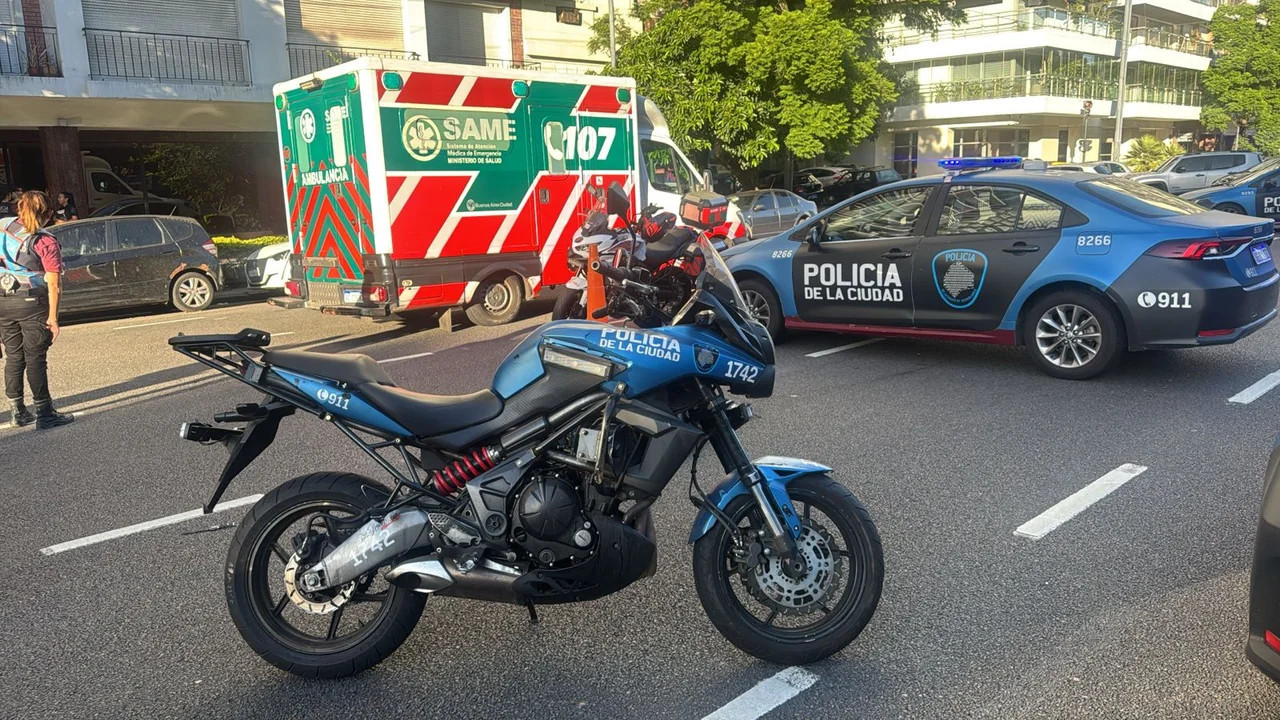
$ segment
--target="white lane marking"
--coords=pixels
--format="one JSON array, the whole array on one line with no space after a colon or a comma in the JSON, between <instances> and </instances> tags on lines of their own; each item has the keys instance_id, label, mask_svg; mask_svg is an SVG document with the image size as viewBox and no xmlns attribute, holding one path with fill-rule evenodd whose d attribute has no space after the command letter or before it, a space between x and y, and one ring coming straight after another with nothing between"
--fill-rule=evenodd
<instances>
[{"instance_id":1,"label":"white lane marking","mask_svg":"<svg viewBox=\"0 0 1280 720\"><path fill-rule=\"evenodd\" d=\"M175 524L200 517L204 514L202 508L167 516L108 531L40 549L41 554L48 556L169 525ZM213 509L214 513L254 503L261 498L262 493L222 502Z\"/></svg>"},{"instance_id":2,"label":"white lane marking","mask_svg":"<svg viewBox=\"0 0 1280 720\"><path fill-rule=\"evenodd\" d=\"M288 332L274 333L270 333L272 338L290 336L296 334L296 331L286 331Z\"/></svg>"},{"instance_id":3,"label":"white lane marking","mask_svg":"<svg viewBox=\"0 0 1280 720\"><path fill-rule=\"evenodd\" d=\"M1276 371L1266 376L1257 382L1228 399L1228 402L1242 404L1248 404L1254 401L1280 384L1280 371Z\"/></svg>"},{"instance_id":4,"label":"white lane marking","mask_svg":"<svg viewBox=\"0 0 1280 720\"><path fill-rule=\"evenodd\" d=\"M704 717L703 720L754 720L764 715L810 687L819 679L817 675L801 667L789 667L762 681L713 713Z\"/></svg>"},{"instance_id":5,"label":"white lane marking","mask_svg":"<svg viewBox=\"0 0 1280 720\"><path fill-rule=\"evenodd\" d=\"M1032 539L1040 539L1148 469L1146 466L1127 463L1111 471L1017 528L1013 534Z\"/></svg>"},{"instance_id":6,"label":"white lane marking","mask_svg":"<svg viewBox=\"0 0 1280 720\"><path fill-rule=\"evenodd\" d=\"M886 338L872 338L811 353L805 355L805 357L816 358L825 356L883 341Z\"/></svg>"},{"instance_id":7,"label":"white lane marking","mask_svg":"<svg viewBox=\"0 0 1280 720\"><path fill-rule=\"evenodd\" d=\"M379 360L376 363L383 364L415 359L433 355L433 352L425 352L416 354L391 358L387 359Z\"/></svg>"},{"instance_id":8,"label":"white lane marking","mask_svg":"<svg viewBox=\"0 0 1280 720\"><path fill-rule=\"evenodd\" d=\"M192 316L170 320L113 327L113 331L142 328L163 325L186 322L203 319L208 319L215 316Z\"/></svg>"}]
</instances>

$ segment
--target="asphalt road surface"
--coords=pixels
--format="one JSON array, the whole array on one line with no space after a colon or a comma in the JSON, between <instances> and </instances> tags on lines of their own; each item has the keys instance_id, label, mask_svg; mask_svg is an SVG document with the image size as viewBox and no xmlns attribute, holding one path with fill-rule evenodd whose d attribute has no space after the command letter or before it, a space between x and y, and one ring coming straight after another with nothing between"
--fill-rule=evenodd
<instances>
[{"instance_id":1,"label":"asphalt road surface","mask_svg":"<svg viewBox=\"0 0 1280 720\"><path fill-rule=\"evenodd\" d=\"M196 315L165 314L100 319L68 326L51 353L55 395L82 419L57 431L0 430L0 718L539 718L750 718L776 703L768 718L1268 718L1280 715L1280 691L1244 659L1248 573L1263 471L1280 419L1280 389L1241 403L1228 400L1280 368L1280 324L1233 346L1136 355L1103 379L1080 383L1050 379L1012 348L893 339L868 343L834 335L799 335L779 347L777 394L755 403L758 418L742 430L751 451L821 460L868 505L883 538L887 576L880 609L861 637L837 656L799 672L762 663L735 650L714 631L695 597L686 538L692 516L681 473L655 509L660 538L658 574L594 604L542 608L540 626L530 626L524 609L436 597L401 651L365 674L338 681L306 681L266 665L241 641L225 610L221 572L232 528L247 506L47 555L40 549L197 508L209 495L226 453L178 440L177 426L256 398L248 389L183 360L164 343L174 333L230 332L249 325L275 333L275 346L364 352L383 362L401 385L426 392L454 393L482 389L503 357L544 315L501 328L470 328L450 334L397 322L377 324L255 304L218 307ZM227 500L250 497L306 472L346 468L380 478L378 469L332 428L301 414L285 423L276 444L229 489ZM1075 516L1046 532L1045 511L1071 497Z\"/></svg>"}]
</instances>

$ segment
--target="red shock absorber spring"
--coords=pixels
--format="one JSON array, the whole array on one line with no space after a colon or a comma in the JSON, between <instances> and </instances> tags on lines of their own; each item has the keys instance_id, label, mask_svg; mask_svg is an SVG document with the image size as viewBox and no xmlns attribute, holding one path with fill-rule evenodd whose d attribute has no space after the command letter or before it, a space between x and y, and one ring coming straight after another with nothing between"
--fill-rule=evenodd
<instances>
[{"instance_id":1,"label":"red shock absorber spring","mask_svg":"<svg viewBox=\"0 0 1280 720\"><path fill-rule=\"evenodd\" d=\"M495 466L496 462L500 456L499 448L481 447L463 454L462 457L434 472L431 479L438 491L446 495L451 495L459 491L471 480Z\"/></svg>"}]
</instances>

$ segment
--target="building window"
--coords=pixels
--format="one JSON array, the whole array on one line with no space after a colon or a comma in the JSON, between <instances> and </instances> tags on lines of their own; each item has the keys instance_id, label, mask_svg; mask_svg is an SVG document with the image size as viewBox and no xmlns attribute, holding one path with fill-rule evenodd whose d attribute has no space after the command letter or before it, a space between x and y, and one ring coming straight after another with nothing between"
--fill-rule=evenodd
<instances>
[{"instance_id":1,"label":"building window","mask_svg":"<svg viewBox=\"0 0 1280 720\"><path fill-rule=\"evenodd\" d=\"M567 24L580 26L582 23L582 18L581 11L575 7L561 6L556 6L556 12L557 22Z\"/></svg>"},{"instance_id":2,"label":"building window","mask_svg":"<svg viewBox=\"0 0 1280 720\"><path fill-rule=\"evenodd\" d=\"M1030 130L1014 128L975 128L953 130L953 157L1028 156Z\"/></svg>"},{"instance_id":3,"label":"building window","mask_svg":"<svg viewBox=\"0 0 1280 720\"><path fill-rule=\"evenodd\" d=\"M895 133L893 143L893 168L904 178L915 177L917 172L919 139L917 131Z\"/></svg>"}]
</instances>

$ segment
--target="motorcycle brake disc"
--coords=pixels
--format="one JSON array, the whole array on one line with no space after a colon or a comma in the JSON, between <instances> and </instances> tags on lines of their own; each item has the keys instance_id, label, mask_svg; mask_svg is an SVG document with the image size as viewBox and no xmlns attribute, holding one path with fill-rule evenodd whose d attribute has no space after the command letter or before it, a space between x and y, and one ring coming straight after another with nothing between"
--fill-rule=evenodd
<instances>
[{"instance_id":1,"label":"motorcycle brake disc","mask_svg":"<svg viewBox=\"0 0 1280 720\"><path fill-rule=\"evenodd\" d=\"M843 568L840 555L836 552L829 533L817 523L805 520L803 530L797 541L797 548L806 562L808 570L804 577L794 580L783 571L781 561L776 555L764 557L754 571L747 573L747 587L754 598L769 608L787 615L807 614L825 603L839 583Z\"/></svg>"},{"instance_id":2,"label":"motorcycle brake disc","mask_svg":"<svg viewBox=\"0 0 1280 720\"><path fill-rule=\"evenodd\" d=\"M286 593L293 604L308 613L322 615L329 614L335 611L347 602L355 591L357 581L352 581L341 587L316 593L304 591L297 583L297 578L301 565L299 553L295 552L287 562L284 573L284 582Z\"/></svg>"}]
</instances>

